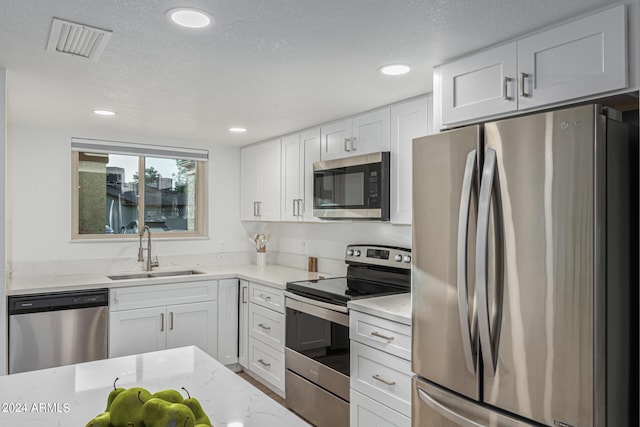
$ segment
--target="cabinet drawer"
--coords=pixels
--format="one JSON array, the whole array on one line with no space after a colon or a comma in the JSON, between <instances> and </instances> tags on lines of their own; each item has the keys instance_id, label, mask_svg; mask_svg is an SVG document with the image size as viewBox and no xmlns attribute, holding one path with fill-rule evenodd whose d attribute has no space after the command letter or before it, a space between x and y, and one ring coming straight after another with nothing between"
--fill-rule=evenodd
<instances>
[{"instance_id":1,"label":"cabinet drawer","mask_svg":"<svg viewBox=\"0 0 640 427\"><path fill-rule=\"evenodd\" d=\"M193 281L178 283L155 285L145 285L110 289L110 311L117 311L121 310L163 306L175 304L181 304L217 300L218 286L217 280L209 280L205 281Z\"/></svg>"},{"instance_id":2,"label":"cabinet drawer","mask_svg":"<svg viewBox=\"0 0 640 427\"><path fill-rule=\"evenodd\" d=\"M406 416L410 416L411 406L411 366L409 361L391 355L356 342L352 341L351 346L351 388L369 396Z\"/></svg>"},{"instance_id":3,"label":"cabinet drawer","mask_svg":"<svg viewBox=\"0 0 640 427\"><path fill-rule=\"evenodd\" d=\"M254 374L258 376L270 385L272 389L274 386L278 391L283 392L285 387L284 382L285 365L284 364L284 353L276 350L260 341L251 337L249 340L249 370Z\"/></svg>"},{"instance_id":4,"label":"cabinet drawer","mask_svg":"<svg viewBox=\"0 0 640 427\"><path fill-rule=\"evenodd\" d=\"M411 326L373 316L355 311L350 311L350 339L357 341L407 360L411 360Z\"/></svg>"},{"instance_id":5,"label":"cabinet drawer","mask_svg":"<svg viewBox=\"0 0 640 427\"><path fill-rule=\"evenodd\" d=\"M262 307L252 304L249 313L249 335L254 338L259 340L271 346L280 351L284 351L284 315Z\"/></svg>"},{"instance_id":6,"label":"cabinet drawer","mask_svg":"<svg viewBox=\"0 0 640 427\"><path fill-rule=\"evenodd\" d=\"M280 313L284 313L284 296L282 290L259 284L250 282L250 302L263 306L276 311Z\"/></svg>"},{"instance_id":7,"label":"cabinet drawer","mask_svg":"<svg viewBox=\"0 0 640 427\"><path fill-rule=\"evenodd\" d=\"M350 396L350 427L369 427L373 426L380 427L411 427L411 421L410 417L401 414L357 392L352 389Z\"/></svg>"}]
</instances>

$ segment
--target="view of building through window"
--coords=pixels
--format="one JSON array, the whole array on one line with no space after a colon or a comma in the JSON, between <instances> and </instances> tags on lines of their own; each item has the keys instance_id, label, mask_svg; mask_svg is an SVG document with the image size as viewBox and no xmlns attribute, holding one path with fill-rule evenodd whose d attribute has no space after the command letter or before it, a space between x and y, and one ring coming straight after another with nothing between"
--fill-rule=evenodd
<instances>
[{"instance_id":1,"label":"view of building through window","mask_svg":"<svg viewBox=\"0 0 640 427\"><path fill-rule=\"evenodd\" d=\"M130 155L78 152L78 231L80 235L93 234L137 234L142 226L147 225L152 232L173 232L192 233L197 232L197 161L180 159L145 157Z\"/></svg>"}]
</instances>

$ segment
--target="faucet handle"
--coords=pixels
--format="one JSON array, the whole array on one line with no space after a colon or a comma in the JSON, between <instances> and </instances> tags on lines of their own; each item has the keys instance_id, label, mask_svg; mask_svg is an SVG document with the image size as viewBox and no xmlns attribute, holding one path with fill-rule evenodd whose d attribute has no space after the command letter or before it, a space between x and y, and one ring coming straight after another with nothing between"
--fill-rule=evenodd
<instances>
[{"instance_id":1,"label":"faucet handle","mask_svg":"<svg viewBox=\"0 0 640 427\"><path fill-rule=\"evenodd\" d=\"M151 262L151 267L158 267L159 265L158 256L156 255L154 260L152 261Z\"/></svg>"}]
</instances>

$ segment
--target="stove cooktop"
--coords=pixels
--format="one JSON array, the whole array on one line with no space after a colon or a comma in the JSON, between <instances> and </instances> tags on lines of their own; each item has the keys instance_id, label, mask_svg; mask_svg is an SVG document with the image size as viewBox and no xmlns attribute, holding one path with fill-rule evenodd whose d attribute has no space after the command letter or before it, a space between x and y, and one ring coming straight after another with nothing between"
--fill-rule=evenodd
<instances>
[{"instance_id":1,"label":"stove cooktop","mask_svg":"<svg viewBox=\"0 0 640 427\"><path fill-rule=\"evenodd\" d=\"M323 279L292 282L287 283L286 288L289 291L312 299L345 306L350 300L402 293L410 292L410 287L364 280L358 278L344 277Z\"/></svg>"}]
</instances>

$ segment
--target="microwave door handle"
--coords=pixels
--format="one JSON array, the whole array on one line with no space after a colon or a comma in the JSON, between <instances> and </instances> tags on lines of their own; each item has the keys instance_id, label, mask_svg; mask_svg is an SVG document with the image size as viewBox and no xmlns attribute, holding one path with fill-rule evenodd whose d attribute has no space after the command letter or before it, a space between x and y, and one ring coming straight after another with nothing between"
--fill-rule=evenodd
<instances>
[{"instance_id":1,"label":"microwave door handle","mask_svg":"<svg viewBox=\"0 0 640 427\"><path fill-rule=\"evenodd\" d=\"M462 335L463 351L467 370L472 373L476 373L476 356L472 344L473 340L472 335L468 291L468 270L467 266L468 262L468 238L469 220L471 205L471 199L475 177L477 151L474 149L468 153L465 167L459 213L458 228L457 255L457 276L458 306L460 325Z\"/></svg>"},{"instance_id":2,"label":"microwave door handle","mask_svg":"<svg viewBox=\"0 0 640 427\"><path fill-rule=\"evenodd\" d=\"M486 376L495 377L497 361L491 333L489 315L488 286L488 249L489 220L493 185L496 163L496 153L494 149L488 148L485 157L485 161L483 169L478 205L477 237L476 242L476 301L478 305L478 328Z\"/></svg>"}]
</instances>

